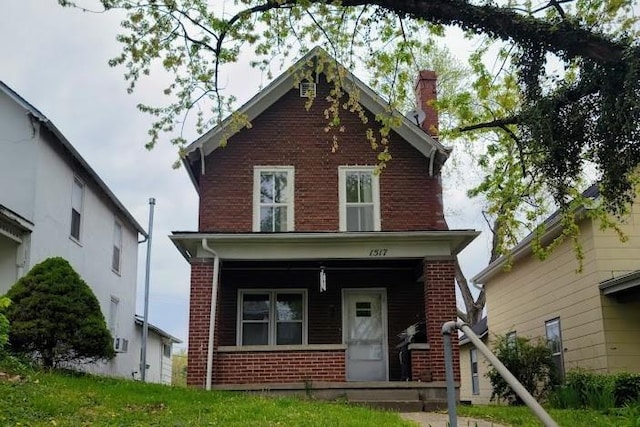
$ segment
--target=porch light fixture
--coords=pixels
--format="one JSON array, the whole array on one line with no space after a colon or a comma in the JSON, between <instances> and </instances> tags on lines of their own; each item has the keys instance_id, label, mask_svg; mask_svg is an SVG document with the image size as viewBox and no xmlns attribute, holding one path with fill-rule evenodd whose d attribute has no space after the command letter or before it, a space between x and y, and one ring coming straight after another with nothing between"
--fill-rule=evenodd
<instances>
[{"instance_id":1,"label":"porch light fixture","mask_svg":"<svg viewBox=\"0 0 640 427\"><path fill-rule=\"evenodd\" d=\"M326 267L322 266L320 268L319 278L320 276L320 292L325 292L327 288L326 285L326 277L325 268Z\"/></svg>"}]
</instances>

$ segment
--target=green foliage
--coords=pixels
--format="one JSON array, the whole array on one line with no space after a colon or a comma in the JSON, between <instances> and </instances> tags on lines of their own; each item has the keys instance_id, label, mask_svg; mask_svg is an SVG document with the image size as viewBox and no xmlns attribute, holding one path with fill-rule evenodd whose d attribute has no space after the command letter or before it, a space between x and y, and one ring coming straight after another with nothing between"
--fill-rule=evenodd
<instances>
[{"instance_id":1,"label":"green foliage","mask_svg":"<svg viewBox=\"0 0 640 427\"><path fill-rule=\"evenodd\" d=\"M582 370L573 370L567 373L565 383L557 388L550 397L550 402L554 407L563 408L589 408L599 410L609 410L616 407L622 407L626 405L632 405L640 401L640 374L622 373L608 375Z\"/></svg>"},{"instance_id":2,"label":"green foliage","mask_svg":"<svg viewBox=\"0 0 640 427\"><path fill-rule=\"evenodd\" d=\"M9 337L9 321L4 313L7 308L11 302L9 298L0 296L0 356L3 354L6 343L7 344Z\"/></svg>"},{"instance_id":3,"label":"green foliage","mask_svg":"<svg viewBox=\"0 0 640 427\"><path fill-rule=\"evenodd\" d=\"M40 361L46 367L58 366L63 362L86 363L109 359L115 356L111 336L106 326L98 301L89 287L74 270L68 262L61 258L49 258L34 267L11 288L7 295L13 302L5 311L10 322L9 343L15 352L29 355Z\"/></svg>"},{"instance_id":4,"label":"green foliage","mask_svg":"<svg viewBox=\"0 0 640 427\"><path fill-rule=\"evenodd\" d=\"M74 427L79 426L242 426L295 426L324 427L329 426L360 427L371 426L408 427L416 424L402 420L397 413L341 404L291 398L274 398L213 390L209 391L175 387L102 377L61 374L56 371L35 373L15 383L0 380L0 426L11 426L47 427L56 426Z\"/></svg>"},{"instance_id":5,"label":"green foliage","mask_svg":"<svg viewBox=\"0 0 640 427\"><path fill-rule=\"evenodd\" d=\"M524 337L508 340L506 336L498 336L493 348L493 352L506 367L537 400L543 400L551 390L552 386L557 382L556 370L549 347L542 341L533 341ZM524 403L495 369L491 368L487 374L492 386L492 393L491 400L495 399L504 401L511 405L520 405Z\"/></svg>"}]
</instances>

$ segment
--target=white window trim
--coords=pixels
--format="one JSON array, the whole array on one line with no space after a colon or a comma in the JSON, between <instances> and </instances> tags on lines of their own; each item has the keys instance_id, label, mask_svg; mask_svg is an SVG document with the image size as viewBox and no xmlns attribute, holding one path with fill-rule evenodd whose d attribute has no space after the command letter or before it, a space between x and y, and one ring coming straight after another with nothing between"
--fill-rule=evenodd
<instances>
[{"instance_id":1,"label":"white window trim","mask_svg":"<svg viewBox=\"0 0 640 427\"><path fill-rule=\"evenodd\" d=\"M379 175L375 173L375 167L369 166L339 166L338 170L339 176L339 231L343 232L347 230L346 197L346 172L371 172L372 176L372 198L374 207L373 212L374 231L381 231L380 197L379 180Z\"/></svg>"},{"instance_id":2,"label":"white window trim","mask_svg":"<svg viewBox=\"0 0 640 427\"><path fill-rule=\"evenodd\" d=\"M78 177L74 175L72 182L72 188L70 204L70 213L72 213L74 209L73 202L73 193L75 186L76 181L81 188L82 192L81 193L80 218L80 222L79 226L78 237L73 236L71 227L73 223L70 216L69 233L69 238L73 241L79 244L81 244L83 233L84 210L86 195L86 186L83 180Z\"/></svg>"},{"instance_id":3,"label":"white window trim","mask_svg":"<svg viewBox=\"0 0 640 427\"><path fill-rule=\"evenodd\" d=\"M242 323L243 295L248 294L261 294L270 293L270 302L276 300L277 293L295 293L302 294L303 304L302 335L302 343L299 345L307 345L308 341L308 310L307 289L274 288L264 289L252 289L239 289L238 292L236 317L237 322L236 329L236 345L243 348L250 347L242 344ZM276 348L281 346L276 344L276 318L275 316L276 304L270 304L270 309L268 327L269 327L268 346Z\"/></svg>"},{"instance_id":4,"label":"white window trim","mask_svg":"<svg viewBox=\"0 0 640 427\"><path fill-rule=\"evenodd\" d=\"M479 367L479 363L477 351L476 347L471 347L469 353L470 357L470 361L471 383L472 395L480 395ZM474 360L475 355L476 372L474 372L473 366ZM477 384L478 386L476 390L474 382L475 383L474 379L477 379Z\"/></svg>"},{"instance_id":5,"label":"white window trim","mask_svg":"<svg viewBox=\"0 0 640 427\"><path fill-rule=\"evenodd\" d=\"M112 245L111 268L114 273L120 275L122 267L123 243L123 223L116 219L114 222L114 232ZM118 268L116 269L113 268L113 252L116 246L115 235L115 230L118 225L120 228L120 244L119 248Z\"/></svg>"},{"instance_id":6,"label":"white window trim","mask_svg":"<svg viewBox=\"0 0 640 427\"><path fill-rule=\"evenodd\" d=\"M260 174L263 172L287 172L288 197L287 210L287 232L294 231L295 219L295 202L294 198L295 178L295 170L294 166L254 166L253 206L253 232L260 232Z\"/></svg>"}]
</instances>

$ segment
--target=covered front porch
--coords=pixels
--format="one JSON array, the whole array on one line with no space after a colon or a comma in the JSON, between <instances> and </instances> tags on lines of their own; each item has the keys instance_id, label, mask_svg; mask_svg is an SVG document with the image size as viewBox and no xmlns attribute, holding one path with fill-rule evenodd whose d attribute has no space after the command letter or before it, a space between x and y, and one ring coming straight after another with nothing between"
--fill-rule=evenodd
<instances>
[{"instance_id":1,"label":"covered front porch","mask_svg":"<svg viewBox=\"0 0 640 427\"><path fill-rule=\"evenodd\" d=\"M229 234L176 233L172 238L192 266L188 383L196 387L241 390L270 390L282 392L350 396L355 390L400 388L417 396L431 395L441 388L444 401L444 364L441 324L456 317L453 256L477 235L476 231L456 230L432 232ZM423 329L405 349L398 348L401 331L417 323ZM400 350L406 351L401 362Z\"/></svg>"}]
</instances>

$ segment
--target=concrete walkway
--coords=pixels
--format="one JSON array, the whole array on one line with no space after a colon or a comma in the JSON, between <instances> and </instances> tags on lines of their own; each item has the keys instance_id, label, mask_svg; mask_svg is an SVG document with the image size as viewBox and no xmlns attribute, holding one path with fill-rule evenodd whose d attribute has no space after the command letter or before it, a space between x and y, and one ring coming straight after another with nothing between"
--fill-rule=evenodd
<instances>
[{"instance_id":1,"label":"concrete walkway","mask_svg":"<svg viewBox=\"0 0 640 427\"><path fill-rule=\"evenodd\" d=\"M422 427L448 427L449 417L447 413L429 412L415 412L411 413L401 413L400 416L404 418L415 422ZM464 417L458 417L457 419L458 427L506 427L506 426L494 423L490 421L482 420L476 420Z\"/></svg>"}]
</instances>

